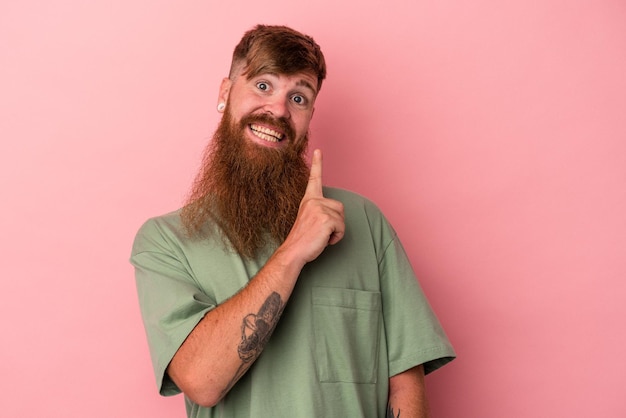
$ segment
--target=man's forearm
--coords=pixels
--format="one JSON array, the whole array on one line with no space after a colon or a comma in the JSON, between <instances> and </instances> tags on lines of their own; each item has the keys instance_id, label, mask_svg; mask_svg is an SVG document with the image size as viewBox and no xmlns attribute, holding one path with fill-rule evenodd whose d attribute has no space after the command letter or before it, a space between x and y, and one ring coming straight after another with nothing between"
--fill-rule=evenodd
<instances>
[{"instance_id":1,"label":"man's forearm","mask_svg":"<svg viewBox=\"0 0 626 418\"><path fill-rule=\"evenodd\" d=\"M387 418L429 418L430 414L425 390L423 366L420 365L406 371L390 378L389 400L387 410Z\"/></svg>"},{"instance_id":2,"label":"man's forearm","mask_svg":"<svg viewBox=\"0 0 626 418\"><path fill-rule=\"evenodd\" d=\"M267 343L277 324L285 305L279 294L273 291L257 314L249 314L244 318L241 329L241 341L238 347L238 355L242 362L237 371L226 388L221 392L224 396L230 389L248 369L251 365L258 357Z\"/></svg>"},{"instance_id":3,"label":"man's forearm","mask_svg":"<svg viewBox=\"0 0 626 418\"><path fill-rule=\"evenodd\" d=\"M200 321L181 346L170 363L167 371L170 377L188 397L198 404L205 406L215 405L247 370L259 356L277 324L303 265L289 261L279 250L250 282L247 286L231 298L211 311Z\"/></svg>"}]
</instances>

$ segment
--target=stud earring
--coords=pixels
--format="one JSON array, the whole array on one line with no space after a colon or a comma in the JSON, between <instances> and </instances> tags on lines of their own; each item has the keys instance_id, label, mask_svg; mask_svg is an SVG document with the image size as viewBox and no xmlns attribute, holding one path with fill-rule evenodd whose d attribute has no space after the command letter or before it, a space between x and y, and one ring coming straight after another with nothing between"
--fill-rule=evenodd
<instances>
[{"instance_id":1,"label":"stud earring","mask_svg":"<svg viewBox=\"0 0 626 418\"><path fill-rule=\"evenodd\" d=\"M226 104L222 102L223 103L219 103L217 107L218 112L223 112L225 110Z\"/></svg>"}]
</instances>

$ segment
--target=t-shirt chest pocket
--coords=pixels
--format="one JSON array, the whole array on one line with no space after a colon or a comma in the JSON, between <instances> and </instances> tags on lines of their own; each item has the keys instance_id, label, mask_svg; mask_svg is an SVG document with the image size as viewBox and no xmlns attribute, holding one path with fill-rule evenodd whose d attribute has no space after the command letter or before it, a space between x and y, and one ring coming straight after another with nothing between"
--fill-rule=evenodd
<instances>
[{"instance_id":1,"label":"t-shirt chest pocket","mask_svg":"<svg viewBox=\"0 0 626 418\"><path fill-rule=\"evenodd\" d=\"M313 322L315 337L315 345L316 365L319 381L327 382L376 383L378 358L380 339L381 304L381 293L360 290L323 287L313 287L312 292Z\"/></svg>"}]
</instances>

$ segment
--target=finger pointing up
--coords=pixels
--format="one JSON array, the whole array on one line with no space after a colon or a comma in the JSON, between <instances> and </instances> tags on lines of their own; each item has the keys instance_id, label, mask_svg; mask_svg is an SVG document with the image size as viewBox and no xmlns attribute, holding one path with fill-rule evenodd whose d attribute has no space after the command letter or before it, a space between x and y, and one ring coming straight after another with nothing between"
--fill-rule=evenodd
<instances>
[{"instance_id":1,"label":"finger pointing up","mask_svg":"<svg viewBox=\"0 0 626 418\"><path fill-rule=\"evenodd\" d=\"M312 159L309 179L305 193L305 196L312 197L323 197L322 182L322 154L320 149L316 149L313 154Z\"/></svg>"}]
</instances>

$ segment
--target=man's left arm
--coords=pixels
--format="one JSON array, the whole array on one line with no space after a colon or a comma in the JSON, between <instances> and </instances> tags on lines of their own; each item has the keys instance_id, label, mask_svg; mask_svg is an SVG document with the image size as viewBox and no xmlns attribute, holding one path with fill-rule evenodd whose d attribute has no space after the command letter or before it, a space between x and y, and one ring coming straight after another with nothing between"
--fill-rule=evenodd
<instances>
[{"instance_id":1,"label":"man's left arm","mask_svg":"<svg viewBox=\"0 0 626 418\"><path fill-rule=\"evenodd\" d=\"M387 418L426 418L430 417L424 382L424 370L423 365L419 365L394 376L389 379L389 396L387 412Z\"/></svg>"}]
</instances>

